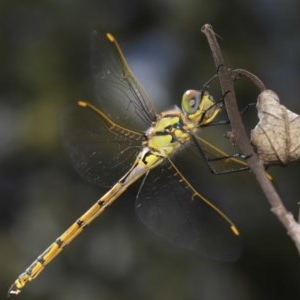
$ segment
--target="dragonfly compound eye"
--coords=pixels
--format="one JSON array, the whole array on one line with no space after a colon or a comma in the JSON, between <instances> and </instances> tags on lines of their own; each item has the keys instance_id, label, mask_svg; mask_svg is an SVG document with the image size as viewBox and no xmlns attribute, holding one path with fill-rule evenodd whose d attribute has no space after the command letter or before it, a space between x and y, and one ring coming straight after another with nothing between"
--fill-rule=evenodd
<instances>
[{"instance_id":1,"label":"dragonfly compound eye","mask_svg":"<svg viewBox=\"0 0 300 300\"><path fill-rule=\"evenodd\" d=\"M182 101L181 106L182 104L182 109L186 115L197 113L196 112L199 108L200 103L201 99L201 92L196 90L188 90L183 94Z\"/></svg>"}]
</instances>

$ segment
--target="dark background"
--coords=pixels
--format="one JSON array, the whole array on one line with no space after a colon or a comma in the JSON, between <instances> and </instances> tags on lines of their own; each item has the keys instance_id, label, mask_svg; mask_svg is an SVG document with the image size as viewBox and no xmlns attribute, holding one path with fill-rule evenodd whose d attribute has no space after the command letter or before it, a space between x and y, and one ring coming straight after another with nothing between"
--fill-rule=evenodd
<instances>
[{"instance_id":1,"label":"dark background","mask_svg":"<svg viewBox=\"0 0 300 300\"><path fill-rule=\"evenodd\" d=\"M51 242L105 191L87 183L74 171L61 143L57 118L59 109L66 100L94 99L90 71L90 36L94 29L110 31L117 37L134 72L150 93L158 107L180 103L182 93L189 88L198 88L216 72L205 37L199 32L202 25L210 22L220 37L219 41L228 66L248 69L258 75L268 87L276 91L285 105L295 112L300 112L300 79L299 1L234 1L156 1L119 0L105 1L61 1L0 1L0 226L0 296L2 300L14 278ZM219 181L205 169L201 170L204 186L211 191L211 197L221 197L230 208L228 213L241 228L244 252L240 260L231 264L212 261L190 252L176 248L154 235L141 224L134 212L134 200L137 187L133 188L81 236L32 283L27 286L19 297L23 299L87 299L182 299L225 300L300 299L299 275L300 271L299 256L283 228L270 212L268 204L249 173L231 175L231 185L219 186ZM299 197L299 166L295 164L286 168L275 168L271 170L276 185L288 208L296 214ZM257 90L250 86L238 85L240 107L255 101ZM250 123L256 121L255 110L246 115Z\"/></svg>"}]
</instances>

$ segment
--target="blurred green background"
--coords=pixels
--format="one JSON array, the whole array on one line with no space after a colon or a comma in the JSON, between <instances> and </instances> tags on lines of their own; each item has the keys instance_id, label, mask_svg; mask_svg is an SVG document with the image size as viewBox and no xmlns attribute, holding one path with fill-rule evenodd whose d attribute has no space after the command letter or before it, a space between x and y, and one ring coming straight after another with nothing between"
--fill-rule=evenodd
<instances>
[{"instance_id":1,"label":"blurred green background","mask_svg":"<svg viewBox=\"0 0 300 300\"><path fill-rule=\"evenodd\" d=\"M189 88L199 88L216 72L205 37L199 32L203 24L210 23L221 37L220 42L228 66L248 69L259 76L268 87L277 91L283 103L293 111L300 112L300 76L299 1L260 0L248 1L209 1L201 0L173 1L164 0L36 1L0 1L0 215L0 298L4 299L9 286L20 272L105 191L87 183L74 171L61 143L57 115L63 103L70 100L93 99L93 86L90 73L90 37L94 29L110 31L117 37L134 72L152 96L157 107L179 105L182 93ZM300 299L300 271L299 256L285 231L269 210L269 206L250 174L235 174L221 187L221 180L204 169L200 172L204 187L212 193L211 197L222 197L230 215L237 223L242 233L244 252L239 261L230 264L212 261L190 252L174 247L147 230L134 214L134 199L138 186L131 189L44 271L38 279L27 286L18 298L23 299L55 299L59 300L78 299L201 299L205 300ZM275 168L271 170L275 183L287 206L296 214L299 197L299 166L295 164L286 168ZM241 107L256 100L257 91L254 87L237 83ZM254 110L246 115L250 124L255 124L256 118Z\"/></svg>"}]
</instances>

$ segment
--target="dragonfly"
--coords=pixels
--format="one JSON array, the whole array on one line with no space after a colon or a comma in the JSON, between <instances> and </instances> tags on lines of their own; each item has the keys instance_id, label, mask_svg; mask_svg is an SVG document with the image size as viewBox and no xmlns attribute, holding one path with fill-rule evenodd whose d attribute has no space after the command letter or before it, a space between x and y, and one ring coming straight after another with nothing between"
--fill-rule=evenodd
<instances>
[{"instance_id":1,"label":"dragonfly","mask_svg":"<svg viewBox=\"0 0 300 300\"><path fill-rule=\"evenodd\" d=\"M62 127L64 144L69 153L76 170L87 180L97 185L109 188L107 192L100 198L42 253L14 282L8 291L9 295L18 295L26 284L36 278L51 261L135 182L141 178L141 184L136 201L136 211L143 223L156 233L179 246L197 251L209 257L224 260L234 260L239 253L239 231L231 219L214 203L202 195L198 190L197 161L203 158L209 162L208 157L227 157L225 153L199 136L199 132L205 127L214 122L222 109L220 102L216 102L212 96L206 89L198 90L188 89L182 96L181 109L176 106L172 109L157 113L152 100L134 75L127 63L118 43L112 33L102 34L95 32L93 36L92 66L95 82L97 105L81 100L77 104L67 106L62 115ZM231 166L245 166L239 159L230 158L225 160ZM186 176L195 165L196 171Z\"/></svg>"}]
</instances>

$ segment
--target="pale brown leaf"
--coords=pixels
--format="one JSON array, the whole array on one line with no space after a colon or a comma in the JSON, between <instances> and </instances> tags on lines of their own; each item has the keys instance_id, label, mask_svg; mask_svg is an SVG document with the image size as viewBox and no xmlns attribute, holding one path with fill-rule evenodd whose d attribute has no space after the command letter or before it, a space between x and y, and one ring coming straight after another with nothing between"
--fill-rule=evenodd
<instances>
[{"instance_id":1,"label":"pale brown leaf","mask_svg":"<svg viewBox=\"0 0 300 300\"><path fill-rule=\"evenodd\" d=\"M255 148L261 162L265 165L271 165L278 164L285 165L294 161L300 160L300 116L287 109L286 107L280 104L280 100L277 94L271 90L265 90L258 95L257 106L259 122L251 132L251 141Z\"/></svg>"}]
</instances>

